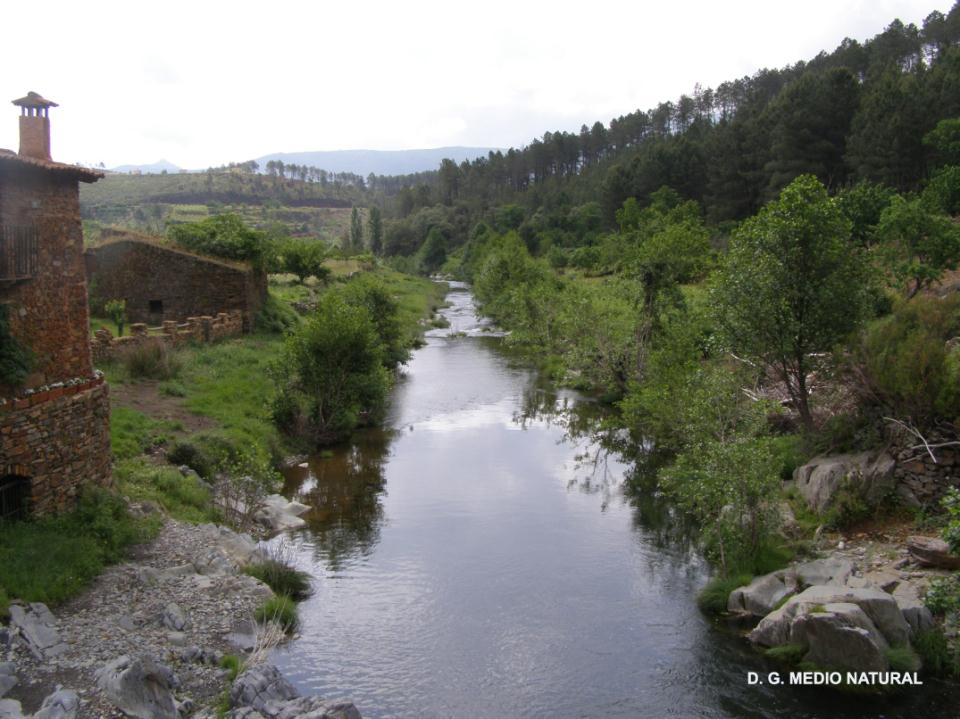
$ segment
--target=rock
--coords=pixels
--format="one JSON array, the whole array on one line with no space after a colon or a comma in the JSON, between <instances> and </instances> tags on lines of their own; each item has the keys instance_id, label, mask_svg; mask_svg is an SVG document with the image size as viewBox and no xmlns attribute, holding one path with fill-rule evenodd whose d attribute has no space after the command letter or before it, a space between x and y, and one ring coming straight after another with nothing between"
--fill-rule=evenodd
<instances>
[{"instance_id":1,"label":"rock","mask_svg":"<svg viewBox=\"0 0 960 719\"><path fill-rule=\"evenodd\" d=\"M352 702L340 701L326 701L319 697L303 697L268 706L267 711L272 712L269 719L363 719Z\"/></svg>"},{"instance_id":2,"label":"rock","mask_svg":"<svg viewBox=\"0 0 960 719\"><path fill-rule=\"evenodd\" d=\"M798 617L792 625L791 642L809 647L803 660L828 669L855 671L886 671L889 667L885 652L889 645L864 612L858 605L844 602L824 604L823 611L807 613Z\"/></svg>"},{"instance_id":3,"label":"rock","mask_svg":"<svg viewBox=\"0 0 960 719\"><path fill-rule=\"evenodd\" d=\"M248 652L253 650L256 644L257 626L255 622L251 620L244 620L235 623L230 632L226 637L226 641L243 652Z\"/></svg>"},{"instance_id":4,"label":"rock","mask_svg":"<svg viewBox=\"0 0 960 719\"><path fill-rule=\"evenodd\" d=\"M20 636L34 657L41 661L45 661L63 654L69 648L61 639L55 627L55 619L47 607L41 603L31 603L27 609L19 605L11 605L9 609L11 625L19 630Z\"/></svg>"},{"instance_id":5,"label":"rock","mask_svg":"<svg viewBox=\"0 0 960 719\"><path fill-rule=\"evenodd\" d=\"M164 573L154 567L144 566L138 566L136 572L137 580L145 586L150 587L158 585L164 578Z\"/></svg>"},{"instance_id":6,"label":"rock","mask_svg":"<svg viewBox=\"0 0 960 719\"><path fill-rule=\"evenodd\" d=\"M793 624L797 618L806 614L816 607L837 603L854 604L860 607L889 645L897 646L908 642L910 630L894 598L880 589L827 586L812 586L789 599L784 606L767 615L748 636L751 642L769 647L778 646L792 641Z\"/></svg>"},{"instance_id":7,"label":"rock","mask_svg":"<svg viewBox=\"0 0 960 719\"><path fill-rule=\"evenodd\" d=\"M249 707L268 716L272 716L264 710L268 704L284 702L299 696L293 686L284 678L276 667L268 664L261 664L250 668L241 673L234 682L230 690L230 702L232 707Z\"/></svg>"},{"instance_id":8,"label":"rock","mask_svg":"<svg viewBox=\"0 0 960 719\"><path fill-rule=\"evenodd\" d=\"M180 685L171 669L150 656L145 655L138 657L122 656L102 668L96 673L97 683L108 699L126 714L137 719L177 719L178 715L171 690Z\"/></svg>"},{"instance_id":9,"label":"rock","mask_svg":"<svg viewBox=\"0 0 960 719\"><path fill-rule=\"evenodd\" d=\"M794 575L781 570L754 579L749 585L734 590L729 596L727 608L729 612L753 615L759 617L763 617L773 610L782 600L793 595L796 591L797 587Z\"/></svg>"},{"instance_id":10,"label":"rock","mask_svg":"<svg viewBox=\"0 0 960 719\"><path fill-rule=\"evenodd\" d=\"M273 590L268 585L254 577L244 574L226 578L216 590L221 593L234 593L239 595L252 597L260 602L266 601L274 596Z\"/></svg>"},{"instance_id":11,"label":"rock","mask_svg":"<svg viewBox=\"0 0 960 719\"><path fill-rule=\"evenodd\" d=\"M913 559L922 566L949 569L960 569L960 557L952 554L946 542L942 539L922 536L912 536L907 538L907 549Z\"/></svg>"},{"instance_id":12,"label":"rock","mask_svg":"<svg viewBox=\"0 0 960 719\"><path fill-rule=\"evenodd\" d=\"M818 457L794 471L794 478L798 489L810 508L819 513L825 511L836 493L842 488L847 489L870 504L878 502L895 487L894 471L897 461L887 453L883 451Z\"/></svg>"},{"instance_id":13,"label":"rock","mask_svg":"<svg viewBox=\"0 0 960 719\"><path fill-rule=\"evenodd\" d=\"M182 716L187 716L193 713L196 708L195 702L189 698L185 698L185 699L176 703L177 712Z\"/></svg>"},{"instance_id":14,"label":"rock","mask_svg":"<svg viewBox=\"0 0 960 719\"><path fill-rule=\"evenodd\" d=\"M170 602L166 605L162 613L161 622L163 626L174 631L179 632L184 631L190 627L191 623L186 613L175 603Z\"/></svg>"},{"instance_id":15,"label":"rock","mask_svg":"<svg viewBox=\"0 0 960 719\"><path fill-rule=\"evenodd\" d=\"M865 573L863 577L866 586L875 587L892 595L902 581L898 574L886 569L880 569Z\"/></svg>"},{"instance_id":16,"label":"rock","mask_svg":"<svg viewBox=\"0 0 960 719\"><path fill-rule=\"evenodd\" d=\"M311 508L307 505L293 501L289 501L280 495L268 495L264 500L263 505L256 513L254 517L257 522L273 532L280 532L305 526L306 522L300 516Z\"/></svg>"},{"instance_id":17,"label":"rock","mask_svg":"<svg viewBox=\"0 0 960 719\"><path fill-rule=\"evenodd\" d=\"M907 582L902 582L893 590L892 595L911 631L911 637L915 637L920 633L932 629L934 625L932 614L921 599L915 587Z\"/></svg>"},{"instance_id":18,"label":"rock","mask_svg":"<svg viewBox=\"0 0 960 719\"><path fill-rule=\"evenodd\" d=\"M804 588L812 586L843 586L854 571L853 563L848 560L835 558L826 558L802 563L793 567L799 585Z\"/></svg>"},{"instance_id":19,"label":"rock","mask_svg":"<svg viewBox=\"0 0 960 719\"><path fill-rule=\"evenodd\" d=\"M200 554L194 560L193 567L198 574L205 575L234 575L239 573L240 569L240 565L229 557L230 556L220 548L214 548Z\"/></svg>"},{"instance_id":20,"label":"rock","mask_svg":"<svg viewBox=\"0 0 960 719\"><path fill-rule=\"evenodd\" d=\"M922 504L911 489L906 485L899 482L896 488L896 492L901 504L914 509L922 509Z\"/></svg>"},{"instance_id":21,"label":"rock","mask_svg":"<svg viewBox=\"0 0 960 719\"><path fill-rule=\"evenodd\" d=\"M16 665L12 662L0 662L0 698L4 697L12 688L18 684L18 679L16 675Z\"/></svg>"},{"instance_id":22,"label":"rock","mask_svg":"<svg viewBox=\"0 0 960 719\"><path fill-rule=\"evenodd\" d=\"M20 702L9 699L0 699L0 719L24 719Z\"/></svg>"},{"instance_id":23,"label":"rock","mask_svg":"<svg viewBox=\"0 0 960 719\"><path fill-rule=\"evenodd\" d=\"M249 707L240 707L230 711L225 715L225 719L267 719L264 716L255 710Z\"/></svg>"},{"instance_id":24,"label":"rock","mask_svg":"<svg viewBox=\"0 0 960 719\"><path fill-rule=\"evenodd\" d=\"M262 551L249 535L237 533L225 527L209 524L200 527L207 534L207 538L235 564L241 566L256 561L264 556Z\"/></svg>"},{"instance_id":25,"label":"rock","mask_svg":"<svg viewBox=\"0 0 960 719\"><path fill-rule=\"evenodd\" d=\"M121 615L117 620L117 626L127 632L132 632L136 630L136 625L134 621L130 616L126 615Z\"/></svg>"},{"instance_id":26,"label":"rock","mask_svg":"<svg viewBox=\"0 0 960 719\"><path fill-rule=\"evenodd\" d=\"M171 645L176 646L185 646L187 642L187 638L185 633L181 632L169 632L167 635L167 640Z\"/></svg>"},{"instance_id":27,"label":"rock","mask_svg":"<svg viewBox=\"0 0 960 719\"><path fill-rule=\"evenodd\" d=\"M73 719L76 717L80 704L78 695L73 691L61 689L46 697L43 702L40 709L33 715L33 719Z\"/></svg>"}]
</instances>

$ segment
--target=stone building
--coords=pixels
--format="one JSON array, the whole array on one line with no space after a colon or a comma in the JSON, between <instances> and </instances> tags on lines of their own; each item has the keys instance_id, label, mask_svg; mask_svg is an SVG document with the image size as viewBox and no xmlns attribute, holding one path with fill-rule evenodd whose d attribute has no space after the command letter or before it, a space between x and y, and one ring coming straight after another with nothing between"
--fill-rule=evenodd
<instances>
[{"instance_id":1,"label":"stone building","mask_svg":"<svg viewBox=\"0 0 960 719\"><path fill-rule=\"evenodd\" d=\"M190 317L201 316L216 316L220 313L242 311L245 329L249 330L266 297L267 290L266 275L252 270L248 264L198 255L159 243L156 239L125 230L105 230L103 244L86 251L86 267L92 301L104 302L114 299L125 299L128 322L159 326L165 321L181 322Z\"/></svg>"},{"instance_id":2,"label":"stone building","mask_svg":"<svg viewBox=\"0 0 960 719\"><path fill-rule=\"evenodd\" d=\"M30 357L27 377L14 385L0 381L0 519L53 512L71 507L80 487L86 483L109 484L111 475L108 388L92 363L78 182L96 182L103 174L85 168L56 162L51 160L48 109L57 105L32 92L13 103L21 108L19 153L0 149L0 303L4 308L13 342L27 350Z\"/></svg>"}]
</instances>

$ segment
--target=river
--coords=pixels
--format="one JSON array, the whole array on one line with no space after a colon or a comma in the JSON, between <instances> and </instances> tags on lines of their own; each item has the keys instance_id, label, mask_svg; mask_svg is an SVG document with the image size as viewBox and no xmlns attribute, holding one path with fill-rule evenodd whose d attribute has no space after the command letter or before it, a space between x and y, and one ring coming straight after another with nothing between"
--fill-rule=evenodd
<instances>
[{"instance_id":1,"label":"river","mask_svg":"<svg viewBox=\"0 0 960 719\"><path fill-rule=\"evenodd\" d=\"M415 352L394 394L386 429L362 433L350 444L288 471L286 493L316 507L307 516L308 528L283 539L292 561L315 576L315 594L300 606L300 635L275 652L272 659L302 692L353 699L366 719L406 718L619 717L878 717L955 716L956 692L931 682L892 701L869 700L824 690L747 686L747 672L774 670L731 629L713 624L696 609L695 595L709 577L709 568L685 534L682 522L656 499L627 496L621 484L628 467L570 428L570 411L587 400L543 386L532 369L511 359L487 321L477 316L467 288L453 282L444 314L452 326L427 332L426 346Z\"/></svg>"}]
</instances>

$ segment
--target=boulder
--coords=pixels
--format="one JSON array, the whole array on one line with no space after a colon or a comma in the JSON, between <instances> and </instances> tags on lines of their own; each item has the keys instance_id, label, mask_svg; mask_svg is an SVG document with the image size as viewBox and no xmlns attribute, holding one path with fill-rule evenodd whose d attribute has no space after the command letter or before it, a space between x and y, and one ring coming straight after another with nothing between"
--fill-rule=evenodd
<instances>
[{"instance_id":1,"label":"boulder","mask_svg":"<svg viewBox=\"0 0 960 719\"><path fill-rule=\"evenodd\" d=\"M930 630L934 625L932 614L921 599L915 587L907 582L900 582L893 591L892 595L910 629L911 637L915 637L920 633Z\"/></svg>"},{"instance_id":2,"label":"boulder","mask_svg":"<svg viewBox=\"0 0 960 719\"><path fill-rule=\"evenodd\" d=\"M75 719L80 704L78 695L73 691L61 689L46 697L43 702L39 710L33 715L33 719Z\"/></svg>"},{"instance_id":3,"label":"boulder","mask_svg":"<svg viewBox=\"0 0 960 719\"><path fill-rule=\"evenodd\" d=\"M47 607L41 603L33 603L26 607L18 605L11 605L9 609L10 619L10 624L17 629L21 638L35 658L41 661L52 659L64 653L68 647L61 639L55 625L55 619Z\"/></svg>"},{"instance_id":4,"label":"boulder","mask_svg":"<svg viewBox=\"0 0 960 719\"><path fill-rule=\"evenodd\" d=\"M248 535L235 532L226 527L210 524L200 526L201 531L205 533L208 545L212 544L235 565L242 566L261 559L264 555L252 538Z\"/></svg>"},{"instance_id":5,"label":"boulder","mask_svg":"<svg viewBox=\"0 0 960 719\"><path fill-rule=\"evenodd\" d=\"M179 605L171 602L166 605L162 613L161 620L162 625L168 629L177 632L182 632L189 628L191 624L189 618Z\"/></svg>"},{"instance_id":6,"label":"boulder","mask_svg":"<svg viewBox=\"0 0 960 719\"><path fill-rule=\"evenodd\" d=\"M912 558L921 566L955 570L960 568L960 557L951 553L949 547L945 541L939 538L919 536L912 536L907 538L907 549Z\"/></svg>"},{"instance_id":7,"label":"boulder","mask_svg":"<svg viewBox=\"0 0 960 719\"><path fill-rule=\"evenodd\" d=\"M97 683L109 700L126 714L137 719L178 719L177 710L171 690L180 685L172 670L149 655L134 657L124 655L99 670L96 674Z\"/></svg>"},{"instance_id":8,"label":"boulder","mask_svg":"<svg viewBox=\"0 0 960 719\"><path fill-rule=\"evenodd\" d=\"M363 719L353 703L346 701L326 701L318 697L304 697L291 700L268 707L269 719Z\"/></svg>"},{"instance_id":9,"label":"boulder","mask_svg":"<svg viewBox=\"0 0 960 719\"><path fill-rule=\"evenodd\" d=\"M795 578L792 573L781 570L754 579L749 585L734 590L729 596L727 610L733 613L745 614L762 617L769 613L784 599L793 595L797 589Z\"/></svg>"},{"instance_id":10,"label":"boulder","mask_svg":"<svg viewBox=\"0 0 960 719\"><path fill-rule=\"evenodd\" d=\"M886 451L818 457L795 470L794 479L798 489L810 508L819 513L827 510L835 494L842 488L847 489L870 504L875 504L895 488L894 470L896 465L895 460Z\"/></svg>"},{"instance_id":11,"label":"boulder","mask_svg":"<svg viewBox=\"0 0 960 719\"><path fill-rule=\"evenodd\" d=\"M812 586L791 598L779 609L766 616L747 636L754 643L769 647L793 642L793 625L797 618L810 613L813 609L839 603L857 605L870 620L889 645L897 646L908 642L910 629L895 599L890 595L878 589L829 586Z\"/></svg>"},{"instance_id":12,"label":"boulder","mask_svg":"<svg viewBox=\"0 0 960 719\"><path fill-rule=\"evenodd\" d=\"M267 716L271 716L265 709L269 704L280 703L300 697L292 685L286 680L275 666L268 664L254 665L240 674L236 679L230 689L230 701L231 707L249 707Z\"/></svg>"},{"instance_id":13,"label":"boulder","mask_svg":"<svg viewBox=\"0 0 960 719\"><path fill-rule=\"evenodd\" d=\"M18 679L16 675L16 668L14 662L0 662L0 698L4 697L12 688L18 684Z\"/></svg>"},{"instance_id":14,"label":"boulder","mask_svg":"<svg viewBox=\"0 0 960 719\"><path fill-rule=\"evenodd\" d=\"M0 719L24 719L20 702L12 699L0 699Z\"/></svg>"},{"instance_id":15,"label":"boulder","mask_svg":"<svg viewBox=\"0 0 960 719\"><path fill-rule=\"evenodd\" d=\"M884 671L889 668L886 652L889 645L862 609L856 604L843 602L825 604L822 611L810 612L797 617L792 626L791 642L808 647L804 660L828 669L854 671Z\"/></svg>"},{"instance_id":16,"label":"boulder","mask_svg":"<svg viewBox=\"0 0 960 719\"><path fill-rule=\"evenodd\" d=\"M280 532L299 528L307 524L300 516L309 510L310 506L294 501L289 501L280 495L274 494L266 497L255 515L255 520L271 532Z\"/></svg>"},{"instance_id":17,"label":"boulder","mask_svg":"<svg viewBox=\"0 0 960 719\"><path fill-rule=\"evenodd\" d=\"M252 651L255 647L256 643L258 628L255 622L251 620L242 620L235 623L225 638L228 643L240 650L244 652Z\"/></svg>"},{"instance_id":18,"label":"boulder","mask_svg":"<svg viewBox=\"0 0 960 719\"><path fill-rule=\"evenodd\" d=\"M854 571L854 564L848 560L835 558L824 558L795 565L792 569L797 577L797 584L804 588L812 586L843 586Z\"/></svg>"}]
</instances>

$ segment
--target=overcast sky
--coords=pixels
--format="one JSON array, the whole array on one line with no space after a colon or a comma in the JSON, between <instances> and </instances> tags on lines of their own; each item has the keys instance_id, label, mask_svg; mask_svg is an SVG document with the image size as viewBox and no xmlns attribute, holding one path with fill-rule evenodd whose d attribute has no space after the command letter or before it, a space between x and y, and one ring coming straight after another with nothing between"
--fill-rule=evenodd
<instances>
[{"instance_id":1,"label":"overcast sky","mask_svg":"<svg viewBox=\"0 0 960 719\"><path fill-rule=\"evenodd\" d=\"M63 162L146 163L163 158L183 167L200 168L277 152L347 149L404 149L456 145L517 147L548 130L572 130L690 93L697 82L707 87L769 67L779 67L836 47L846 35L862 41L882 31L894 17L919 25L931 10L950 11L951 0L809 0L803 3L771 0L656 2L594 0L537 2L489 0L456 1L226 2L168 0L154 3L38 0L32 3L5 3L0 13L4 36L0 49L0 101L16 99L32 89L62 105L51 112L53 157ZM0 147L17 149L17 109L0 103Z\"/></svg>"}]
</instances>

